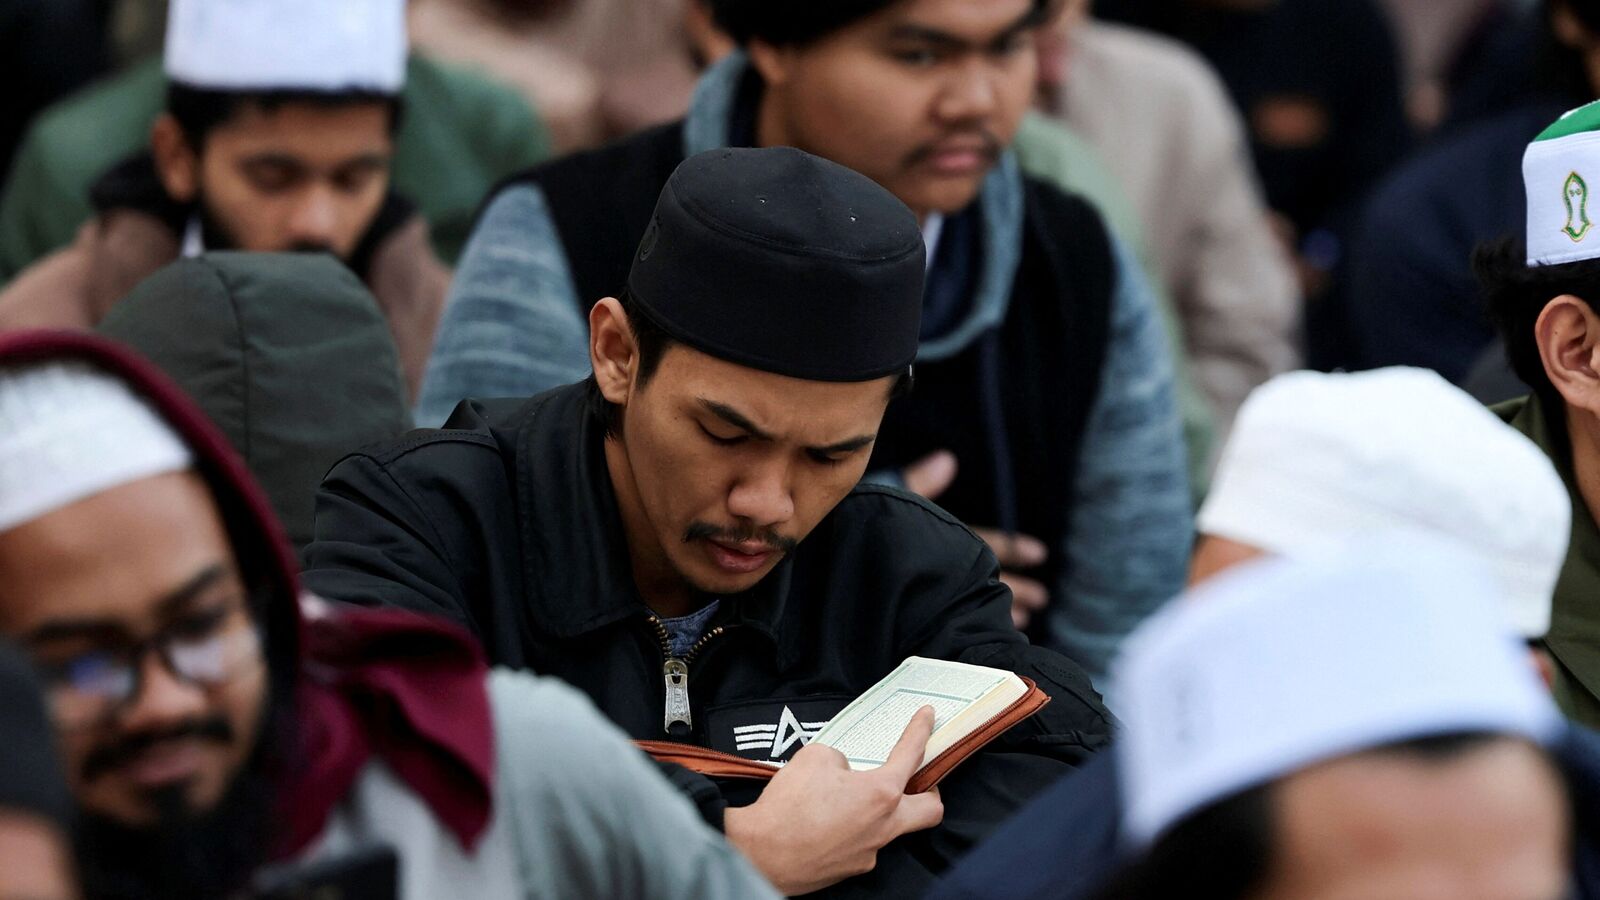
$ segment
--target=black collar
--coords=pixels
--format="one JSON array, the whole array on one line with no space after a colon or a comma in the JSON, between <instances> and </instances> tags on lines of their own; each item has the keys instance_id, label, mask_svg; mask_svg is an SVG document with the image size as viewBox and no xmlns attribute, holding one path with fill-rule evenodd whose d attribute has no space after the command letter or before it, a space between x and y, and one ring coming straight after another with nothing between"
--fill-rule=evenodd
<instances>
[{"instance_id":1,"label":"black collar","mask_svg":"<svg viewBox=\"0 0 1600 900\"><path fill-rule=\"evenodd\" d=\"M623 620L650 614L635 585L624 531L604 453L604 429L590 412L586 383L555 390L529 405L515 423L515 491L520 512L524 579L533 618L543 632L560 639L575 638ZM713 623L751 628L778 643L778 627L791 586L793 553L756 586L741 594L725 596Z\"/></svg>"}]
</instances>

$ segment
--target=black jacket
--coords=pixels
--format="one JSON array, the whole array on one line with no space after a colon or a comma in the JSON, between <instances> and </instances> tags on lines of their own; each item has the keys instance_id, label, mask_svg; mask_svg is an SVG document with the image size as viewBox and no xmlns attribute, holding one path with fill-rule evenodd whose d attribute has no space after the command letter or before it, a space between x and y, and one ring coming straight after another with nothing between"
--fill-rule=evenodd
<instances>
[{"instance_id":1,"label":"black jacket","mask_svg":"<svg viewBox=\"0 0 1600 900\"><path fill-rule=\"evenodd\" d=\"M585 691L607 715L634 738L664 738L664 643L636 588L603 452L603 427L591 416L585 386L575 384L523 401L464 402L441 431L418 431L395 443L348 457L327 476L317 502L316 542L307 550L306 584L326 598L439 612L463 622L482 638L494 662L561 677ZM1033 679L1055 698L1051 705L957 770L942 786L947 816L938 829L905 837L880 854L877 871L832 888L830 896L921 896L936 874L1013 811L1104 744L1111 728L1107 712L1078 666L1053 652L1031 646L1010 626L1009 597L988 548L957 520L920 498L890 489L862 485L845 498L789 557L751 591L723 600L706 640L688 662L693 731L677 739L738 753L734 727L775 725L773 743L743 755L787 759L800 745L795 730L812 730L912 654L1007 668ZM670 773L716 825L726 805L751 802L757 787L674 770Z\"/></svg>"},{"instance_id":2,"label":"black jacket","mask_svg":"<svg viewBox=\"0 0 1600 900\"><path fill-rule=\"evenodd\" d=\"M1110 240L1099 214L1086 202L1035 179L1023 177L1021 254L1002 322L946 359L918 358L915 391L891 404L872 450L869 472L899 470L937 450L951 450L962 463L959 475L937 502L966 523L1016 530L1039 538L1052 548L1046 564L1027 574L1049 585L1063 584L1064 544L1077 496L1078 459L1106 360L1115 272ZM677 121L598 149L553 160L504 183L538 185L560 234L570 238L560 242L584 317L595 299L614 294L626 283L628 268L664 183L684 157L684 123ZM948 222L941 255L958 243ZM753 97L739 102L754 116ZM962 306L979 302L969 295Z\"/></svg>"}]
</instances>

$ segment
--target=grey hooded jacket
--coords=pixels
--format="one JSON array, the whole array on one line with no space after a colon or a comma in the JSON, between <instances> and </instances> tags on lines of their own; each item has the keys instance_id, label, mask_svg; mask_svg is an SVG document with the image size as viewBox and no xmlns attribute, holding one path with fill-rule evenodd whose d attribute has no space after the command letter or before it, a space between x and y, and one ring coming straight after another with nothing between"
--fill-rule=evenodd
<instances>
[{"instance_id":1,"label":"grey hooded jacket","mask_svg":"<svg viewBox=\"0 0 1600 900\"><path fill-rule=\"evenodd\" d=\"M215 252L169 264L138 285L99 325L98 332L132 346L176 381L224 433L263 486L296 549L304 547L312 538L314 494L326 471L345 454L366 445L398 436L412 426L392 332L371 293L347 267L328 255Z\"/></svg>"}]
</instances>

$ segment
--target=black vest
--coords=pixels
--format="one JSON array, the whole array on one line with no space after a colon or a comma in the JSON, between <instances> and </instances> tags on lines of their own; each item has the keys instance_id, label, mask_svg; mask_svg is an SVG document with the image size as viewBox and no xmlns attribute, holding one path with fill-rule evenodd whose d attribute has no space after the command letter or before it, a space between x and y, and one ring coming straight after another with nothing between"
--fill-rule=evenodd
<instances>
[{"instance_id":1,"label":"black vest","mask_svg":"<svg viewBox=\"0 0 1600 900\"><path fill-rule=\"evenodd\" d=\"M1022 252L1008 311L997 336L1002 398L1018 498L1017 519L1020 529L1059 549L1068 524L1082 438L1099 386L1109 335L1110 308L1117 277L1109 238L1099 214L1088 203L1042 182L1024 178L1025 214ZM532 183L542 190L559 233L584 315L594 300L620 292L662 186L685 155L682 123L662 126L596 150L560 159L513 177L505 184ZM949 359L917 364L915 392L892 403L874 449L870 469L898 468L938 449L952 450L961 462L960 475L938 503L963 521L979 526L997 523L990 443L983 431L979 376L980 339ZM1050 584L1058 577L1059 552L1053 551L1051 563L1037 575Z\"/></svg>"}]
</instances>

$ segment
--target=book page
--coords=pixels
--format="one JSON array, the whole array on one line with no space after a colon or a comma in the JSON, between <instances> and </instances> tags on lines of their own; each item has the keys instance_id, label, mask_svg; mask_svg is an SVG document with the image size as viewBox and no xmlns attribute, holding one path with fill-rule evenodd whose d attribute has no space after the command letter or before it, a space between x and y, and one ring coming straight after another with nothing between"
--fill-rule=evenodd
<instances>
[{"instance_id":1,"label":"book page","mask_svg":"<svg viewBox=\"0 0 1600 900\"><path fill-rule=\"evenodd\" d=\"M854 770L881 767L918 709L930 705L935 711L935 738L929 742L929 758L961 737L966 732L940 735L940 730L1008 682L1017 678L1007 671L912 656L886 677L839 713L814 739L841 752Z\"/></svg>"}]
</instances>

